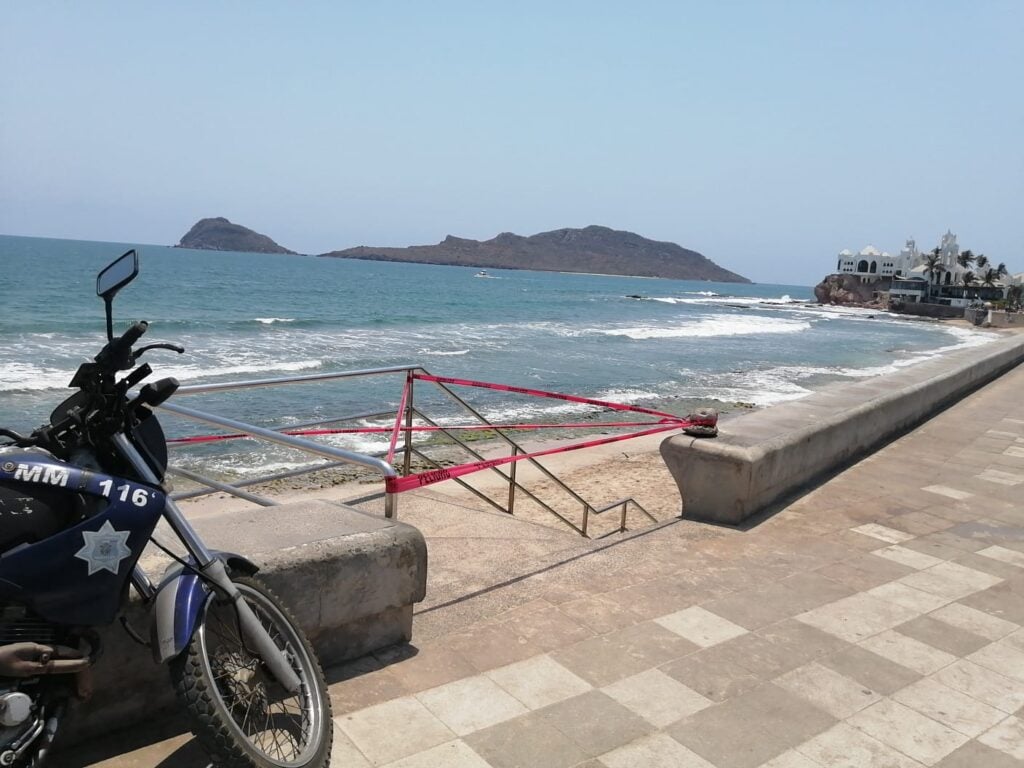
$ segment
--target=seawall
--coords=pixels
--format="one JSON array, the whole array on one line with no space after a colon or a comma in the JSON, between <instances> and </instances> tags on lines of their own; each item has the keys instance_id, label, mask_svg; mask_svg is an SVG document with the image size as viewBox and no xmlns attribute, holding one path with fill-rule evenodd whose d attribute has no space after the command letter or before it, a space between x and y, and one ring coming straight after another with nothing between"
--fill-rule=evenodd
<instances>
[{"instance_id":1,"label":"seawall","mask_svg":"<svg viewBox=\"0 0 1024 768\"><path fill-rule=\"evenodd\" d=\"M684 518L735 525L768 509L774 503L792 496L827 474L845 466L924 421L977 388L1024 361L1024 335L1015 334L981 346L958 350L888 375L829 387L800 400L760 411L725 425L718 439L701 439L678 434L661 442L661 453L680 490Z\"/></svg>"}]
</instances>

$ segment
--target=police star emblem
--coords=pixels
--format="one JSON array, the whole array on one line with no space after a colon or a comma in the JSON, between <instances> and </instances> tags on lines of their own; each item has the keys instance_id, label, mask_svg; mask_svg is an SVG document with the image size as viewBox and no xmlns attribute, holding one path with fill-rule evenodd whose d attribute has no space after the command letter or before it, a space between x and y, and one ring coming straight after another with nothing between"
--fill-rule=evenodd
<instances>
[{"instance_id":1,"label":"police star emblem","mask_svg":"<svg viewBox=\"0 0 1024 768\"><path fill-rule=\"evenodd\" d=\"M98 531L83 531L84 546L73 556L86 562L88 566L88 575L92 575L102 570L106 570L114 574L118 574L120 562L132 554L126 543L131 532L115 530L108 519Z\"/></svg>"}]
</instances>

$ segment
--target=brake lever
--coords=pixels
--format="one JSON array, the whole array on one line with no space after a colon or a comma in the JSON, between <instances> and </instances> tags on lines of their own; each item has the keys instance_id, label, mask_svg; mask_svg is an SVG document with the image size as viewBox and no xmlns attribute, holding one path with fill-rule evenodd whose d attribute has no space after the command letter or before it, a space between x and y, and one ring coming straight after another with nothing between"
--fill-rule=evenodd
<instances>
[{"instance_id":1,"label":"brake lever","mask_svg":"<svg viewBox=\"0 0 1024 768\"><path fill-rule=\"evenodd\" d=\"M184 347L171 343L155 343L153 344L147 345L138 350L133 352L133 356L136 360L141 357L143 353L150 350L157 349L164 349L175 352L182 355L185 351Z\"/></svg>"}]
</instances>

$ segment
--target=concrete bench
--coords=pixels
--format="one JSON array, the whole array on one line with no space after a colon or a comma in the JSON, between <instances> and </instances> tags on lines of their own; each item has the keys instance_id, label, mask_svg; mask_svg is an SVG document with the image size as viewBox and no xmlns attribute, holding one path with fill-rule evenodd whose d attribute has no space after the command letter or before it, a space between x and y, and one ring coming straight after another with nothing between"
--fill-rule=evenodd
<instances>
[{"instance_id":1,"label":"concrete bench","mask_svg":"<svg viewBox=\"0 0 1024 768\"><path fill-rule=\"evenodd\" d=\"M800 400L776 406L725 422L718 438L705 439L676 435L663 440L660 451L680 491L683 518L735 525L807 487L812 482L848 464L903 433L1024 360L1024 336L1016 335L980 346L958 350L891 374L825 388Z\"/></svg>"},{"instance_id":2,"label":"concrete bench","mask_svg":"<svg viewBox=\"0 0 1024 768\"><path fill-rule=\"evenodd\" d=\"M325 667L412 638L412 605L425 597L427 556L423 535L411 525L366 514L339 503L313 501L233 512L193 521L210 548L236 552L250 558L261 568L259 576L282 598L308 635ZM101 632L105 652L94 668L95 694L90 703L75 707L74 717L68 718L57 748L169 712L177 706L166 667L155 665L148 649L132 641L118 624ZM126 612L130 622L144 637L148 637L149 610L135 597ZM148 557L150 577L157 581L163 571Z\"/></svg>"}]
</instances>

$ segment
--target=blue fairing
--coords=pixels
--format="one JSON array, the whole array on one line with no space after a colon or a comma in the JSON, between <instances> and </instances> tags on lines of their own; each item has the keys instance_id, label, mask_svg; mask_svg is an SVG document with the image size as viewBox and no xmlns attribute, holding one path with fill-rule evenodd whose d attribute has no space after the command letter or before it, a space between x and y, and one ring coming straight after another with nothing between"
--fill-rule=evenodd
<instances>
[{"instance_id":1,"label":"blue fairing","mask_svg":"<svg viewBox=\"0 0 1024 768\"><path fill-rule=\"evenodd\" d=\"M42 619L58 624L91 626L111 623L117 615L133 569L165 507L166 495L157 488L121 478L85 470L33 451L9 452L0 455L0 480L16 485L37 486L67 490L69 508L76 493L105 500L96 514L39 542L11 550L0 557L0 601L16 601L27 606Z\"/></svg>"},{"instance_id":2,"label":"blue fairing","mask_svg":"<svg viewBox=\"0 0 1024 768\"><path fill-rule=\"evenodd\" d=\"M158 588L152 615L151 644L155 661L163 663L179 655L189 643L195 630L202 612L212 593L204 581L191 570L180 564L175 564L168 568ZM256 573L258 569L252 562L239 555L227 552L211 551L212 555L226 563L229 569L250 575Z\"/></svg>"}]
</instances>

